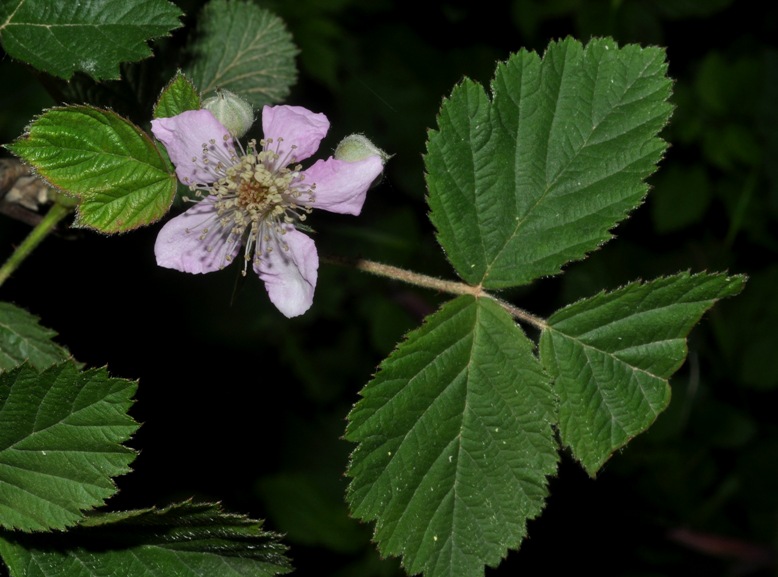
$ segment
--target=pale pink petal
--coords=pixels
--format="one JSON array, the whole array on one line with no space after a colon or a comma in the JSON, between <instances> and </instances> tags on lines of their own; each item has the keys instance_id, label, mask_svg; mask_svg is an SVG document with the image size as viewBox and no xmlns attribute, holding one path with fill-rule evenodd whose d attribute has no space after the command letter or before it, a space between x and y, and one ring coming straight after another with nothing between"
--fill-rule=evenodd
<instances>
[{"instance_id":1,"label":"pale pink petal","mask_svg":"<svg viewBox=\"0 0 778 577\"><path fill-rule=\"evenodd\" d=\"M317 280L319 259L314 241L310 238L292 227L287 227L287 233L271 240L272 251L260 254L259 262L255 261L254 269L264 283L270 299L280 312L289 318L304 314L312 306L314 292Z\"/></svg>"},{"instance_id":2,"label":"pale pink petal","mask_svg":"<svg viewBox=\"0 0 778 577\"><path fill-rule=\"evenodd\" d=\"M218 177L211 168L220 160L224 163L229 163L229 159L235 155L235 151L232 138L229 133L210 111L202 109L187 111L173 117L153 119L151 123L153 135L164 144L170 158L175 166L178 179L185 185L208 184L217 181ZM208 144L208 162L203 162L203 144Z\"/></svg>"},{"instance_id":3,"label":"pale pink petal","mask_svg":"<svg viewBox=\"0 0 778 577\"><path fill-rule=\"evenodd\" d=\"M305 176L304 183L309 186L315 183L313 207L337 213L358 215L361 211L368 190L375 179L382 173L383 167L382 159L378 156L371 156L359 161L351 162L330 158L326 160L318 160L310 167L304 171Z\"/></svg>"},{"instance_id":4,"label":"pale pink petal","mask_svg":"<svg viewBox=\"0 0 778 577\"><path fill-rule=\"evenodd\" d=\"M167 222L160 231L155 242L155 254L158 266L195 274L212 272L225 267L236 256L241 246L239 238L230 237L229 231L219 226L219 222L214 204L209 196L190 209Z\"/></svg>"},{"instance_id":5,"label":"pale pink petal","mask_svg":"<svg viewBox=\"0 0 778 577\"><path fill-rule=\"evenodd\" d=\"M282 106L264 106L262 114L263 137L267 140L272 138L273 142L266 148L278 152L280 156L280 163L283 167L308 158L318 150L321 141L327 133L330 125L326 115L319 113L314 113L300 106L280 105ZM281 144L277 143L279 138L283 139Z\"/></svg>"}]
</instances>

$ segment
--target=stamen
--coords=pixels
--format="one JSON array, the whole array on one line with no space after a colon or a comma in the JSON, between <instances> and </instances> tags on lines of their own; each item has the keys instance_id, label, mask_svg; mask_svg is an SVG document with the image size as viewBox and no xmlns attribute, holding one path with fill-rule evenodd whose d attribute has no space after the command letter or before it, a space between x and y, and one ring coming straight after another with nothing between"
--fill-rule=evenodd
<instances>
[{"instance_id":1,"label":"stamen","mask_svg":"<svg viewBox=\"0 0 778 577\"><path fill-rule=\"evenodd\" d=\"M225 134L217 145L215 138L203 144L201 157L192 162L214 180L206 183L187 183L198 199L209 196L213 205L213 212L200 227L185 230L187 234L197 234L199 240L209 243L205 250L211 252L217 248L225 253L225 266L231 262L238 245L243 244L243 266L242 275L246 275L249 261L257 265L275 251L276 244L284 253L290 250L289 244L282 239L291 227L306 220L314 204L315 183L307 183L301 164L295 164L297 145L285 146L283 138L269 138L258 141L251 139L244 148L239 141L231 142L232 138Z\"/></svg>"}]
</instances>

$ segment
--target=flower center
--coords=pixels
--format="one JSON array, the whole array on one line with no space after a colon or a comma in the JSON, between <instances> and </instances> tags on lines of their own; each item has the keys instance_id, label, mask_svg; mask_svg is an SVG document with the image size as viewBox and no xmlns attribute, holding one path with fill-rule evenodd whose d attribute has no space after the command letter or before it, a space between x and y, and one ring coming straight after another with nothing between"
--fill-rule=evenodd
<instances>
[{"instance_id":1,"label":"flower center","mask_svg":"<svg viewBox=\"0 0 778 577\"><path fill-rule=\"evenodd\" d=\"M301 165L287 166L290 156L282 158L277 151L269 148L274 142L270 139L260 141L261 149L257 150L255 141L251 140L242 155L233 157L230 164L219 163L218 167L221 177L206 188L213 199L219 228L225 233L230 244L244 243L244 276L249 260L256 264L276 247L288 252L289 248L283 237L289 228L303 221L312 210L315 185L305 183ZM277 142L279 149L282 142L280 138Z\"/></svg>"}]
</instances>

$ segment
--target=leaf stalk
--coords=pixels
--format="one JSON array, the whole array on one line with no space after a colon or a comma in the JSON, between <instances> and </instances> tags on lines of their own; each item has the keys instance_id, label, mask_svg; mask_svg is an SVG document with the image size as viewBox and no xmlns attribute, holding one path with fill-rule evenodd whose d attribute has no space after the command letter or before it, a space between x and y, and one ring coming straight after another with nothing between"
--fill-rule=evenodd
<instances>
[{"instance_id":1,"label":"leaf stalk","mask_svg":"<svg viewBox=\"0 0 778 577\"><path fill-rule=\"evenodd\" d=\"M376 275L400 281L417 286L455 295L468 295L478 298L489 298L499 305L516 319L531 325L540 330L544 330L547 326L545 320L505 301L484 290L480 285L473 286L462 282L450 281L410 271L393 266L365 259L334 256L322 256L322 261L342 266L347 266Z\"/></svg>"}]
</instances>

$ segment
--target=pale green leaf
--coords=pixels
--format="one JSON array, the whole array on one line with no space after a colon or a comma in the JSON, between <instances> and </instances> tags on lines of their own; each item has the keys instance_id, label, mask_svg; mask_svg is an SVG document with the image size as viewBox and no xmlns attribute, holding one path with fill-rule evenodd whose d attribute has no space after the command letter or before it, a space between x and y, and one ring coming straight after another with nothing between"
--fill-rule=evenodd
<instances>
[{"instance_id":1,"label":"pale green leaf","mask_svg":"<svg viewBox=\"0 0 778 577\"><path fill-rule=\"evenodd\" d=\"M40 325L36 317L12 304L0 301L0 371L8 371L26 362L36 369L41 370L68 359L69 355L67 350L54 342L55 332Z\"/></svg>"},{"instance_id":2,"label":"pale green leaf","mask_svg":"<svg viewBox=\"0 0 778 577\"><path fill-rule=\"evenodd\" d=\"M667 146L657 135L669 119L671 108L667 101L671 89L663 50L630 45L620 48L610 39L594 39L585 46L572 39L551 43L542 59L535 53L522 50L497 66L490 99L480 85L465 79L443 103L438 119L438 129L430 132L425 160L431 217L440 243L459 276L471 284L493 289L526 284L540 277L558 273L564 264L581 258L611 238L610 230L644 199L647 189L644 179L654 171Z\"/></svg>"},{"instance_id":3,"label":"pale green leaf","mask_svg":"<svg viewBox=\"0 0 778 577\"><path fill-rule=\"evenodd\" d=\"M147 43L151 39L169 35L171 31L181 26L181 10L171 2L163 0L1 0L0 5L0 41L8 54L52 75L69 80L75 72L82 72L97 80L120 79L119 63L132 62L149 57L152 53Z\"/></svg>"},{"instance_id":4,"label":"pale green leaf","mask_svg":"<svg viewBox=\"0 0 778 577\"><path fill-rule=\"evenodd\" d=\"M609 457L632 438L647 429L666 407L670 398L669 377L683 364L687 353L686 336L707 310L719 299L737 294L743 289L744 277L702 273L693 275L682 273L644 283L632 283L610 293L603 292L563 308L550 317L540 339L540 357L547 371L553 376L559 399L559 430L561 438L590 475L594 475Z\"/></svg>"},{"instance_id":5,"label":"pale green leaf","mask_svg":"<svg viewBox=\"0 0 778 577\"><path fill-rule=\"evenodd\" d=\"M153 114L153 118L168 118L189 110L198 110L201 106L201 99L194 85L188 77L179 70L162 91L154 107Z\"/></svg>"},{"instance_id":6,"label":"pale green leaf","mask_svg":"<svg viewBox=\"0 0 778 577\"><path fill-rule=\"evenodd\" d=\"M75 364L69 362L57 365L40 372L26 365L12 371L0 374L0 510L0 527L30 531L61 529L79 522L84 511L101 505L117 490L111 478L127 473L136 453L123 445L137 429L137 423L127 415L136 387L135 382L109 377L104 369L95 369L79 372Z\"/></svg>"},{"instance_id":7,"label":"pale green leaf","mask_svg":"<svg viewBox=\"0 0 778 577\"><path fill-rule=\"evenodd\" d=\"M491 300L462 296L446 304L403 342L382 364L375 378L361 391L363 397L349 413L346 439L358 444L350 461L348 499L355 517L376 521L374 538L383 554L400 556L409 574L423 573L428 577L459 577L483 575L484 565L495 566L526 534L526 521L540 514L547 492L547 477L556 471L557 453L551 423L556 404L547 378L533 353L533 345L507 313Z\"/></svg>"},{"instance_id":8,"label":"pale green leaf","mask_svg":"<svg viewBox=\"0 0 778 577\"><path fill-rule=\"evenodd\" d=\"M165 576L188 577L267 577L289 573L291 568L278 535L264 530L261 522L242 516L223 512L218 504L184 502L162 509L151 509L102 514L88 518L82 526L69 531L66 539L55 541L40 535L6 535L0 538L0 553L14 576L41 577L157 577Z\"/></svg>"},{"instance_id":9,"label":"pale green leaf","mask_svg":"<svg viewBox=\"0 0 778 577\"><path fill-rule=\"evenodd\" d=\"M217 89L226 89L244 98L256 108L281 101L286 98L297 77L295 58L298 51L284 22L269 11L245 0L212 0L205 5L198 18L198 33L189 49L193 61L186 71L204 97L212 94Z\"/></svg>"},{"instance_id":10,"label":"pale green leaf","mask_svg":"<svg viewBox=\"0 0 778 577\"><path fill-rule=\"evenodd\" d=\"M36 172L55 186L78 199L76 226L85 227L108 233L124 232L159 220L169 209L176 191L176 177L147 134L132 123L111 111L87 106L69 106L50 109L34 120L26 134L6 147L35 168Z\"/></svg>"}]
</instances>

